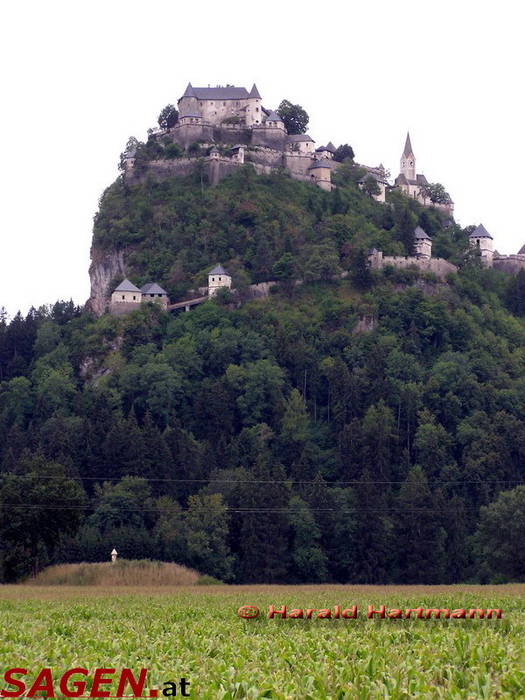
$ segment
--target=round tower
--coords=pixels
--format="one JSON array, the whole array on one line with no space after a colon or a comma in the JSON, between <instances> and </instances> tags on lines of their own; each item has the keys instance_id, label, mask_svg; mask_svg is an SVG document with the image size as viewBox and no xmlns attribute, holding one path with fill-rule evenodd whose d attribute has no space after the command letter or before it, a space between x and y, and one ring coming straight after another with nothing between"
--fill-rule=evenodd
<instances>
[{"instance_id":1,"label":"round tower","mask_svg":"<svg viewBox=\"0 0 525 700\"><path fill-rule=\"evenodd\" d=\"M329 160L324 158L320 160L315 160L308 170L311 180L319 187L324 190L328 191L332 191L331 178L331 169L329 164Z\"/></svg>"},{"instance_id":2,"label":"round tower","mask_svg":"<svg viewBox=\"0 0 525 700\"><path fill-rule=\"evenodd\" d=\"M262 99L257 88L255 83L254 83L248 96L247 100L247 104L245 112L246 124L249 127L263 123L262 122L262 104L261 106Z\"/></svg>"},{"instance_id":3,"label":"round tower","mask_svg":"<svg viewBox=\"0 0 525 700\"><path fill-rule=\"evenodd\" d=\"M178 101L179 119L187 115L198 116L200 117L200 113L197 96L190 82L188 84L185 91L181 98Z\"/></svg>"}]
</instances>

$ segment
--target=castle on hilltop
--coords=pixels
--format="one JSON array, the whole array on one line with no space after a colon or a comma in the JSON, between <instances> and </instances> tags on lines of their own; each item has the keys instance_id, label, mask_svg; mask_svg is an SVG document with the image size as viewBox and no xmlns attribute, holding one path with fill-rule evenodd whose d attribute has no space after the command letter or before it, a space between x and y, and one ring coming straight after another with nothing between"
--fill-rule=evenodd
<instances>
[{"instance_id":1,"label":"castle on hilltop","mask_svg":"<svg viewBox=\"0 0 525 700\"><path fill-rule=\"evenodd\" d=\"M179 113L177 124L169 128L150 130L150 138L160 141L170 140L184 150L184 155L170 160L162 159L150 161L148 165L149 172L160 175L188 174L194 167L196 150L200 156L205 153L205 167L210 182L213 186L244 163L250 162L259 174L267 174L283 168L295 179L310 182L327 191L333 189L332 174L340 164L333 159L336 149L331 142L318 146L309 134L288 134L284 122L276 111L263 106L261 96L255 83L250 90L232 85L209 87L194 87L190 82L177 104ZM382 167L359 166L378 183L379 193L373 196L379 201L384 202L388 184ZM135 152L125 154L124 162L125 176L132 180L137 176L134 171Z\"/></svg>"},{"instance_id":2,"label":"castle on hilltop","mask_svg":"<svg viewBox=\"0 0 525 700\"><path fill-rule=\"evenodd\" d=\"M147 145L131 138L120 160L124 179L131 184L151 175L160 178L195 174L197 165L201 174L206 174L210 184L215 185L247 162L259 174L269 174L285 170L292 178L313 184L328 192L333 189L332 175L342 165L336 158L337 150L331 141L318 147L310 134L289 134L283 120L276 110L266 108L255 83L249 90L231 85L211 87L194 87L190 82L177 102L178 110L170 127L149 129ZM97 313L103 313L111 296L110 313L121 314L138 307L144 302L153 302L170 311L181 308L188 310L216 293L221 286L231 287L231 277L220 265L208 274L208 287L191 290L192 298L171 305L167 294L157 283L151 282L140 289L127 279L111 291L111 282L118 275L122 279L126 274L124 251L118 250L106 263L93 260L90 268L91 290L90 306ZM378 201L384 203L387 189L396 189L425 206L434 207L448 216L452 216L454 204L441 185L432 185L416 168L416 160L408 132L400 162L400 172L392 187L387 180L390 176L382 165L371 167L352 161L356 183ZM389 266L400 268L415 267L434 274L443 279L458 268L445 259L432 257L432 239L419 225L414 232L414 249L411 255L385 256L381 250L369 250L368 261L371 268L379 269ZM515 255L500 255L493 247L493 238L481 223L470 235L470 246L478 250L482 264L514 274L525 267L525 246ZM267 296L275 281L269 280L249 285L251 296Z\"/></svg>"},{"instance_id":3,"label":"castle on hilltop","mask_svg":"<svg viewBox=\"0 0 525 700\"><path fill-rule=\"evenodd\" d=\"M289 134L281 117L275 110L264 107L261 95L254 82L250 90L232 85L209 87L194 87L190 82L177 102L178 118L176 123L168 128L149 129L149 138L165 145L174 143L182 150L178 156L150 160L147 165L148 172L161 176L186 175L193 171L196 158L204 156L204 167L210 184L214 185L245 163L251 163L258 174L266 174L283 169L294 179L310 182L327 191L333 190L332 174L341 164L334 159L336 150L332 142L318 146L309 134ZM401 158L400 171L393 186L426 206L432 206L452 216L454 207L452 200L433 202L427 188L429 184L425 176L416 172L416 160L408 133ZM364 187L366 181L372 178L378 186L372 196L379 202L386 202L386 190L392 187L387 180L387 174L383 166L374 167L355 163L363 174L357 185ZM132 181L142 175L135 170L135 151L123 153L123 165L126 178Z\"/></svg>"}]
</instances>

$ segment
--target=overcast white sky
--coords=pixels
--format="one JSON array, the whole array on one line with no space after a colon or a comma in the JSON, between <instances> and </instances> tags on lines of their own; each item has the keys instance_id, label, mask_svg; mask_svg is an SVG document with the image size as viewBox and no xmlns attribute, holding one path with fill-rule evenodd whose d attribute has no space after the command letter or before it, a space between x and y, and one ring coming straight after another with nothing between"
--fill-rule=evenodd
<instances>
[{"instance_id":1,"label":"overcast white sky","mask_svg":"<svg viewBox=\"0 0 525 700\"><path fill-rule=\"evenodd\" d=\"M483 222L501 253L516 252L525 242L522 171L525 160L524 131L524 6L520 1L444 0L438 3L388 0L307 3L287 0L283 2L231 1L201 2L97 0L29 2L9 2L3 6L0 33L2 76L0 189L1 197L0 302L10 313L66 298L83 304L89 296L88 272L92 222L102 190L116 178L118 157L130 134L144 140L164 104L177 101L189 80L196 86L232 83L249 88L255 80L266 107L276 108L283 97L300 104L311 114L309 132L317 142L351 143L359 162L376 166L381 160L396 176L407 128L410 132L419 172L444 184L454 199L460 225Z\"/></svg>"}]
</instances>

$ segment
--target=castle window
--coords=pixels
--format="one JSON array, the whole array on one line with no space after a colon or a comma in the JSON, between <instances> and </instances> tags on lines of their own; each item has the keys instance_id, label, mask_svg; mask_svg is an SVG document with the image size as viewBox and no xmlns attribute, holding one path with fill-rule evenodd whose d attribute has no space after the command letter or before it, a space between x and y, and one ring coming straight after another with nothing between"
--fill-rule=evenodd
<instances>
[{"instance_id":1,"label":"castle window","mask_svg":"<svg viewBox=\"0 0 525 700\"><path fill-rule=\"evenodd\" d=\"M122 295L122 300L125 300L125 295Z\"/></svg>"},{"instance_id":2,"label":"castle window","mask_svg":"<svg viewBox=\"0 0 525 700\"><path fill-rule=\"evenodd\" d=\"M219 277L218 280L221 281L221 277Z\"/></svg>"},{"instance_id":3,"label":"castle window","mask_svg":"<svg viewBox=\"0 0 525 700\"><path fill-rule=\"evenodd\" d=\"M215 280L215 279L213 276L212 279L213 283Z\"/></svg>"},{"instance_id":4,"label":"castle window","mask_svg":"<svg viewBox=\"0 0 525 700\"><path fill-rule=\"evenodd\" d=\"M259 107L256 107L256 112L260 111L259 110Z\"/></svg>"},{"instance_id":5,"label":"castle window","mask_svg":"<svg viewBox=\"0 0 525 700\"><path fill-rule=\"evenodd\" d=\"M133 299L134 302L136 300L136 296L134 294Z\"/></svg>"}]
</instances>

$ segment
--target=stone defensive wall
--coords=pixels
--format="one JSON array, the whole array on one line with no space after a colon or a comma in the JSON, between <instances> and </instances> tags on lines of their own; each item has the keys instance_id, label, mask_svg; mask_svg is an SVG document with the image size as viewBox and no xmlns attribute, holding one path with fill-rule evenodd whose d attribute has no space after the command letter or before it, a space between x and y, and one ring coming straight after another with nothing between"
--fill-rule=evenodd
<instances>
[{"instance_id":1,"label":"stone defensive wall","mask_svg":"<svg viewBox=\"0 0 525 700\"><path fill-rule=\"evenodd\" d=\"M148 175L153 175L162 178L176 176L185 176L193 173L200 159L196 157L194 158L182 158L163 160L153 160L148 162L146 170L142 173L138 173L133 169L126 173L126 180L131 183L142 181Z\"/></svg>"},{"instance_id":2,"label":"stone defensive wall","mask_svg":"<svg viewBox=\"0 0 525 700\"><path fill-rule=\"evenodd\" d=\"M271 169L285 166L283 153L264 146L252 146L247 148L245 155L245 161L254 164L257 171L257 166L267 166ZM262 172L270 172L270 170L266 171L259 171Z\"/></svg>"},{"instance_id":3,"label":"stone defensive wall","mask_svg":"<svg viewBox=\"0 0 525 700\"><path fill-rule=\"evenodd\" d=\"M201 162L211 185L216 185L223 179L231 174L243 164L238 161L228 157L219 156L218 158L201 157L153 160L148 163L147 168L143 173L138 174L133 170L126 172L126 180L131 184L142 181L146 176L153 176L161 179L169 177L191 175ZM283 156L269 149L264 151L248 152L245 163L253 166L256 172L261 175L271 174L277 168L283 166ZM307 176L296 176L300 179L309 180Z\"/></svg>"},{"instance_id":4,"label":"stone defensive wall","mask_svg":"<svg viewBox=\"0 0 525 700\"><path fill-rule=\"evenodd\" d=\"M493 256L493 268L512 274L517 274L521 269L525 269L525 254L513 254L515 255L501 256Z\"/></svg>"},{"instance_id":5,"label":"stone defensive wall","mask_svg":"<svg viewBox=\"0 0 525 700\"><path fill-rule=\"evenodd\" d=\"M375 269L380 269L389 265L396 268L409 268L414 267L425 272L431 272L443 280L448 274L457 272L457 267L445 259L437 258L426 259L409 256L383 256L378 254L371 256L371 267Z\"/></svg>"},{"instance_id":6,"label":"stone defensive wall","mask_svg":"<svg viewBox=\"0 0 525 700\"><path fill-rule=\"evenodd\" d=\"M309 181L311 179L309 169L313 162L311 155L307 155L291 153L286 153L284 156L284 165L289 171L292 177L296 179Z\"/></svg>"},{"instance_id":7,"label":"stone defensive wall","mask_svg":"<svg viewBox=\"0 0 525 700\"><path fill-rule=\"evenodd\" d=\"M152 134L155 139L164 136L169 136L176 143L186 149L194 142L219 143L232 146L237 144L266 146L281 151L285 148L287 136L283 129L269 128L262 125L249 129L243 124L231 124L215 125L203 123L199 124L180 124L166 130Z\"/></svg>"},{"instance_id":8,"label":"stone defensive wall","mask_svg":"<svg viewBox=\"0 0 525 700\"><path fill-rule=\"evenodd\" d=\"M120 303L109 302L109 311L111 315L117 316L124 315L132 311L134 311L140 308L140 303L126 302L118 302Z\"/></svg>"}]
</instances>

